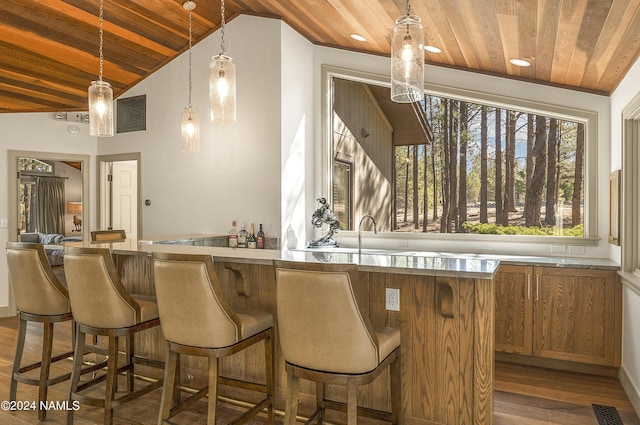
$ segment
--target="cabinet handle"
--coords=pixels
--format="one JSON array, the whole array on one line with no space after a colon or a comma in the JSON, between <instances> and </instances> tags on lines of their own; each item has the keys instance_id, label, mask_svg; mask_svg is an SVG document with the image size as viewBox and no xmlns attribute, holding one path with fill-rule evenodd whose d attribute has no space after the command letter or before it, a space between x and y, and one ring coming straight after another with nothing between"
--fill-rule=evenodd
<instances>
[{"instance_id":1,"label":"cabinet handle","mask_svg":"<svg viewBox=\"0 0 640 425\"><path fill-rule=\"evenodd\" d=\"M536 275L536 301L540 300L539 299L539 275Z\"/></svg>"},{"instance_id":2,"label":"cabinet handle","mask_svg":"<svg viewBox=\"0 0 640 425\"><path fill-rule=\"evenodd\" d=\"M527 274L527 299L531 299L531 273Z\"/></svg>"}]
</instances>

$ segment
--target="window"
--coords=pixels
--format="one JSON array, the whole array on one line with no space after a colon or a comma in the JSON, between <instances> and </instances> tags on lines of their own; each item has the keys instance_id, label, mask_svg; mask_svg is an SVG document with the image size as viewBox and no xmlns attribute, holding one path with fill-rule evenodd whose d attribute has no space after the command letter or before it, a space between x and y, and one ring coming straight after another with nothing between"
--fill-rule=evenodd
<instances>
[{"instance_id":1,"label":"window","mask_svg":"<svg viewBox=\"0 0 640 425\"><path fill-rule=\"evenodd\" d=\"M331 163L328 172L334 210L341 220L343 230L354 230L353 224L361 215L370 214L377 218L379 230L390 232L481 234L565 237L589 239L596 237L595 204L595 113L457 90L428 87L423 101L416 104L397 104L390 101L389 90L383 77L327 68L325 73L330 95L326 110L327 157ZM345 179L344 158L350 161L349 201L345 203Z\"/></svg>"}]
</instances>

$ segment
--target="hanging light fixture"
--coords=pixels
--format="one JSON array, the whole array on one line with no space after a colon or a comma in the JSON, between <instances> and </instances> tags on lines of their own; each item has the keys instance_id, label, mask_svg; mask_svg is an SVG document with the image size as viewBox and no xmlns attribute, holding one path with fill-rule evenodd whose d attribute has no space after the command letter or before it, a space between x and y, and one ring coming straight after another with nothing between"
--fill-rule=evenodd
<instances>
[{"instance_id":1,"label":"hanging light fixture","mask_svg":"<svg viewBox=\"0 0 640 425\"><path fill-rule=\"evenodd\" d=\"M407 0L407 14L396 19L392 35L391 52L391 100L400 103L409 103L421 100L424 95L424 29L419 16L411 15L409 0Z\"/></svg>"},{"instance_id":2,"label":"hanging light fixture","mask_svg":"<svg viewBox=\"0 0 640 425\"><path fill-rule=\"evenodd\" d=\"M184 152L200 152L200 143L199 120L198 113L196 109L192 107L192 11L196 6L195 2L190 0L183 3L183 8L189 11L189 16L189 78L188 101L188 107L183 110L181 117L181 150Z\"/></svg>"},{"instance_id":3,"label":"hanging light fixture","mask_svg":"<svg viewBox=\"0 0 640 425\"><path fill-rule=\"evenodd\" d=\"M113 122L113 93L110 84L102 80L103 68L103 0L100 0L99 7L99 77L97 81L92 81L88 91L90 135L101 137L110 137L114 135Z\"/></svg>"},{"instance_id":4,"label":"hanging light fixture","mask_svg":"<svg viewBox=\"0 0 640 425\"><path fill-rule=\"evenodd\" d=\"M219 54L212 57L209 67L209 85L210 107L210 118L212 122L220 124L232 123L236 121L236 77L235 66L231 57L227 56L224 51L225 31L225 1L221 0L221 48Z\"/></svg>"}]
</instances>

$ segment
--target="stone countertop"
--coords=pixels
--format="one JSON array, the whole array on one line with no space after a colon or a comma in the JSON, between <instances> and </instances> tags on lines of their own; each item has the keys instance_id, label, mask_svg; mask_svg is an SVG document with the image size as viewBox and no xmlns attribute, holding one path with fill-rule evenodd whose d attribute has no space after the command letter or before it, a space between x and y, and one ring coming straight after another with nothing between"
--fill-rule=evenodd
<instances>
[{"instance_id":1,"label":"stone countertop","mask_svg":"<svg viewBox=\"0 0 640 425\"><path fill-rule=\"evenodd\" d=\"M149 243L142 241L138 243L133 239L128 239L122 242L104 243L79 242L66 244L66 246L76 246L109 248L115 253L133 255L147 255L153 252L162 252L211 255L215 260L259 264L272 264L273 260L283 260L315 263L356 263L362 271L397 273L404 274L418 274L438 276L492 279L500 262L492 259L473 259L449 257L409 255L390 255L382 252L357 254L357 252L337 252L324 250L302 251L249 249L171 244Z\"/></svg>"}]
</instances>

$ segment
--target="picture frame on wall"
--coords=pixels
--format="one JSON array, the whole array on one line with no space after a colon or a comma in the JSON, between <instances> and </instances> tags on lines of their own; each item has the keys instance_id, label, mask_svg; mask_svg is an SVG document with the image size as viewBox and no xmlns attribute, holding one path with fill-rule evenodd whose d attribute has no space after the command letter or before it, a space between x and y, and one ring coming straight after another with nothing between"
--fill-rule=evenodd
<instances>
[{"instance_id":1,"label":"picture frame on wall","mask_svg":"<svg viewBox=\"0 0 640 425\"><path fill-rule=\"evenodd\" d=\"M610 173L609 180L609 233L608 242L613 245L620 246L620 180L621 170L617 170Z\"/></svg>"}]
</instances>

